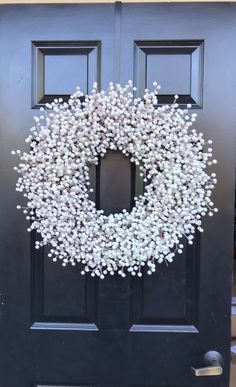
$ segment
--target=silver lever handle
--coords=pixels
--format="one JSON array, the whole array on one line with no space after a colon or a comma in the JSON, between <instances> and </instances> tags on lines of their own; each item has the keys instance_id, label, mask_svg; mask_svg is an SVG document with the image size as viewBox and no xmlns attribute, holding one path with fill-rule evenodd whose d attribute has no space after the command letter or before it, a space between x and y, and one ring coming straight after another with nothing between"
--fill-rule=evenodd
<instances>
[{"instance_id":1,"label":"silver lever handle","mask_svg":"<svg viewBox=\"0 0 236 387\"><path fill-rule=\"evenodd\" d=\"M223 364L223 360L222 356L219 352L215 351L208 351L204 356L204 362L206 366L206 367L196 369L198 368L191 367L192 373L196 376L217 376L222 374L223 370L222 366Z\"/></svg>"}]
</instances>

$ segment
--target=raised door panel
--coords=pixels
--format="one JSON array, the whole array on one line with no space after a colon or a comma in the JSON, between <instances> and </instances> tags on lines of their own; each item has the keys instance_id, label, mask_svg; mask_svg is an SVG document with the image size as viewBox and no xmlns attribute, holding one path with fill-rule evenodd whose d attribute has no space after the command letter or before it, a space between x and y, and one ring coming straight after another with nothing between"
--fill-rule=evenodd
<instances>
[{"instance_id":1,"label":"raised door panel","mask_svg":"<svg viewBox=\"0 0 236 387\"><path fill-rule=\"evenodd\" d=\"M204 40L176 40L154 40L150 41L146 40L134 41L134 75L133 73L134 82L138 89L138 97L142 96L146 88L151 90L153 86L153 82L156 81L161 85L161 89L159 93L158 100L158 105L173 103L176 93L179 97L178 102L180 106L184 106L189 103L196 108L202 107L203 95L203 76L204 44Z\"/></svg>"},{"instance_id":2,"label":"raised door panel","mask_svg":"<svg viewBox=\"0 0 236 387\"><path fill-rule=\"evenodd\" d=\"M32 329L48 329L91 330L97 330L96 323L97 298L96 294L97 280L87 276L82 276L80 273L82 269L81 265L62 267L60 262L53 262L47 255L47 249L43 249L35 251L33 247L32 255Z\"/></svg>"},{"instance_id":3,"label":"raised door panel","mask_svg":"<svg viewBox=\"0 0 236 387\"><path fill-rule=\"evenodd\" d=\"M183 238L182 242L185 246L182 254L176 253L173 263L167 263L157 264L157 271L150 276L145 273L141 280L137 279L133 280L131 304L132 318L131 332L179 332L198 333L198 312L199 308L198 297L199 283L200 237L197 233L193 246L189 246ZM194 108L201 108L203 96L203 76L204 40L134 40L133 45L133 75L134 83L137 87L137 94L140 98L147 87L150 91L153 86L153 82L157 80L162 85L158 97L159 106L167 103L172 104L175 98L175 94L179 94L178 104L184 108L190 102Z\"/></svg>"},{"instance_id":4,"label":"raised door panel","mask_svg":"<svg viewBox=\"0 0 236 387\"><path fill-rule=\"evenodd\" d=\"M145 273L141 280L135 279L133 282L132 291L133 297L131 298L132 312L132 325L130 330L134 332L169 332L173 331L182 333L187 332L198 333L198 310L199 306L198 302L199 280L199 238L197 238L194 246L189 247L185 246L184 253L176 255L172 263L167 263L157 264L156 272L150 276Z\"/></svg>"},{"instance_id":5,"label":"raised door panel","mask_svg":"<svg viewBox=\"0 0 236 387\"><path fill-rule=\"evenodd\" d=\"M39 107L44 105L48 102L52 102L56 98L63 98L64 101L67 101L70 95L75 92L78 85L84 93L89 93L95 80L100 86L101 72L101 41L50 41L47 40L43 41L32 41L32 107Z\"/></svg>"},{"instance_id":6,"label":"raised door panel","mask_svg":"<svg viewBox=\"0 0 236 387\"><path fill-rule=\"evenodd\" d=\"M63 269L59 262L52 263L48 247L37 251L34 247L34 240L32 240L32 323L32 329L60 329L98 330L95 323L96 315L96 292L97 280L87 276L83 278L80 273L82 269L81 264L75 267L69 266ZM61 98L66 102L71 94L75 91L78 85L84 93L89 93L95 80L100 86L101 70L101 41L32 41L32 105L34 109L43 106L48 102L52 102L56 98Z\"/></svg>"}]
</instances>

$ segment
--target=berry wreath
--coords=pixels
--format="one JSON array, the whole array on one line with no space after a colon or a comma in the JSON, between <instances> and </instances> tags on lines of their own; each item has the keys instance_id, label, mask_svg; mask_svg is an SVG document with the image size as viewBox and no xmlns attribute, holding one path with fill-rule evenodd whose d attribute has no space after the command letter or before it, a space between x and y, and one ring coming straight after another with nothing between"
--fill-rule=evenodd
<instances>
[{"instance_id":1,"label":"berry wreath","mask_svg":"<svg viewBox=\"0 0 236 387\"><path fill-rule=\"evenodd\" d=\"M48 255L55 261L61 260L63 266L83 262L82 274L88 272L103 279L105 275L117 272L124 278L129 271L133 275L142 276L142 267L146 265L148 275L156 270L156 263L172 262L175 254L183 251L183 238L187 238L188 243L192 244L196 227L202 233L202 217L207 214L211 216L217 211L211 199L212 191L217 181L215 173L207 174L205 170L207 166L218 162L212 158L212 147L204 150L206 142L202 134L190 128L196 119L196 114L189 115L188 110L192 105L187 105L187 109L179 109L176 96L172 105L157 107L159 86L154 82L152 91L145 90L144 98L134 98L135 89L130 80L125 87L111 83L106 91L99 91L94 83L91 95L84 95L79 89L72 95L67 103L56 99L44 109L39 117L34 117L35 125L26 141L32 146L30 152L12 151L20 157L20 165L14 168L20 175L15 190L22 192L27 199L26 207L16 206L22 209L31 224L27 231L36 230L41 236L41 240L36 242L37 249L44 245L50 244L51 248ZM97 164L100 157L104 156L108 149L120 151L139 167L141 176L147 183L143 194L135 198L135 204L130 213L124 209L121 213L104 215L103 210L97 210L93 201L89 199L89 164Z\"/></svg>"}]
</instances>

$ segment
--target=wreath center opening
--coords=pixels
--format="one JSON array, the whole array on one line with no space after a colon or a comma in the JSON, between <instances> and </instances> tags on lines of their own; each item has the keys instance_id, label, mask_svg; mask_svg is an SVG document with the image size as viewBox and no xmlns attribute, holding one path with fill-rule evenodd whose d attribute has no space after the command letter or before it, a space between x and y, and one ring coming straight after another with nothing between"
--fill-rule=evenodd
<instances>
[{"instance_id":1,"label":"wreath center opening","mask_svg":"<svg viewBox=\"0 0 236 387\"><path fill-rule=\"evenodd\" d=\"M104 215L108 215L116 213L121 213L124 209L130 213L135 204L134 198L137 193L137 176L136 167L134 163L130 161L130 157L125 156L121 151L107 150L107 151L104 157L100 157L98 165L90 167L90 185L93 191L90 195L90 200L94 201L96 205L96 209L104 211ZM143 180L138 174L139 179L138 186L142 185Z\"/></svg>"}]
</instances>

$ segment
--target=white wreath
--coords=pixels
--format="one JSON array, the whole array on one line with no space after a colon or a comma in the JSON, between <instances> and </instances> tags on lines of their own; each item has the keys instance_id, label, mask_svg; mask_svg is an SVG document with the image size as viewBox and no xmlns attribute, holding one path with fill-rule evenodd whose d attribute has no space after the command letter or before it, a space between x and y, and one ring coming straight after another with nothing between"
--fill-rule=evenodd
<instances>
[{"instance_id":1,"label":"white wreath","mask_svg":"<svg viewBox=\"0 0 236 387\"><path fill-rule=\"evenodd\" d=\"M147 273L150 274L156 270L156 263L171 262L176 252L182 253L183 245L182 237L186 237L189 244L193 243L195 228L202 232L202 217L207 213L211 216L216 210L210 197L216 181L215 173L208 175L205 171L206 166L216 163L216 159L211 161L212 149L208 148L204 153L204 135L190 128L197 114L188 115L188 109L180 109L176 103L177 95L173 104L157 107L157 96L159 87L155 81L152 93L146 90L143 98L134 99L132 81L123 88L118 84L110 83L108 90L99 92L95 83L91 95L84 96L79 87L66 104L60 99L46 105L43 116L35 117L36 125L30 130L34 133L25 140L32 145L30 152L12 151L20 156L21 162L16 169L20 174L16 187L28 199L27 206L22 208L31 224L28 231L37 230L41 235L41 241L36 241L36 248L51 243L51 249L48 255L54 261L61 260L63 266L81 261L84 265L83 274L89 272L102 278L108 273L112 275L116 272L125 277L127 271L134 275L142 276L142 266L147 265ZM120 151L139 167L144 180L147 184L144 193L135 199L135 204L130 213L126 211L105 216L102 210L96 210L94 202L89 199L89 164L97 164L100 157L104 156L108 149Z\"/></svg>"}]
</instances>

